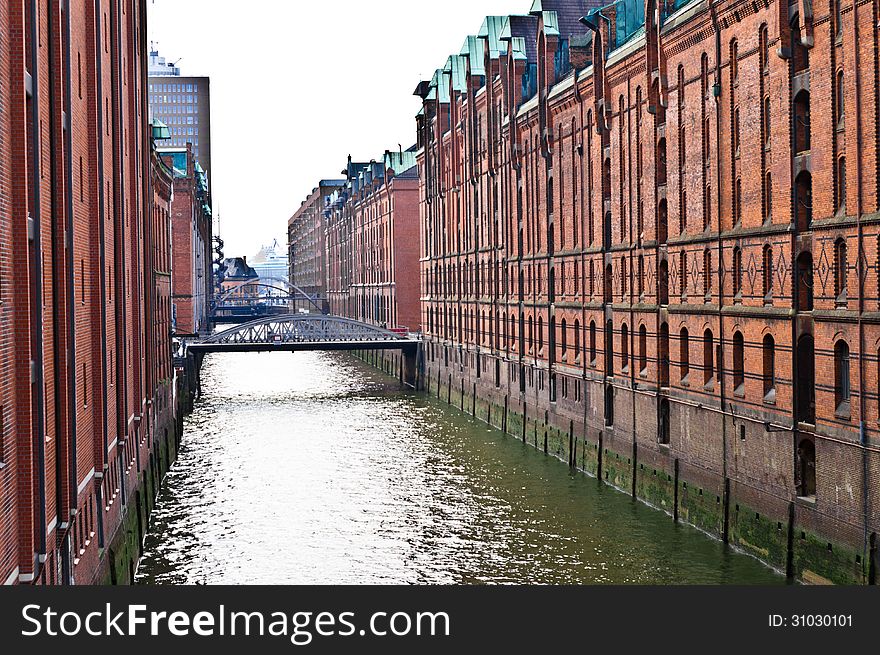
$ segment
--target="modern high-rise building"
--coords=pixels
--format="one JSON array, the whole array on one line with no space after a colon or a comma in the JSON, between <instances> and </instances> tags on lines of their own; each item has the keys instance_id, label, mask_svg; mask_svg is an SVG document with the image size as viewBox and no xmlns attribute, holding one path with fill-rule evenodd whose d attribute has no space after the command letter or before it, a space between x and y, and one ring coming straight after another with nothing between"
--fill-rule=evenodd
<instances>
[{"instance_id":1,"label":"modern high-rise building","mask_svg":"<svg viewBox=\"0 0 880 655\"><path fill-rule=\"evenodd\" d=\"M167 125L170 131L170 140L166 140L163 145L174 147L185 147L187 143L193 143L192 153L205 171L210 185L211 175L210 77L181 76L179 68L174 64L167 64L155 49L150 51L149 82L149 102L152 117Z\"/></svg>"}]
</instances>

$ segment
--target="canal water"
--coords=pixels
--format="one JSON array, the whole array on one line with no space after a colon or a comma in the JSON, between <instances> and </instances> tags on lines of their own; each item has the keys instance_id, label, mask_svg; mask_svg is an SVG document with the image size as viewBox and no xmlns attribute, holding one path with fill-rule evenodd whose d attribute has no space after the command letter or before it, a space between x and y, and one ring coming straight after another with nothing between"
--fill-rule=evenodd
<instances>
[{"instance_id":1,"label":"canal water","mask_svg":"<svg viewBox=\"0 0 880 655\"><path fill-rule=\"evenodd\" d=\"M186 421L181 451L161 490L137 576L139 584L459 583L782 584L784 579L754 559L731 550L719 542L580 473L571 473L566 465L431 398L401 389L398 383L343 353L212 354L205 358L202 371L202 397Z\"/></svg>"}]
</instances>

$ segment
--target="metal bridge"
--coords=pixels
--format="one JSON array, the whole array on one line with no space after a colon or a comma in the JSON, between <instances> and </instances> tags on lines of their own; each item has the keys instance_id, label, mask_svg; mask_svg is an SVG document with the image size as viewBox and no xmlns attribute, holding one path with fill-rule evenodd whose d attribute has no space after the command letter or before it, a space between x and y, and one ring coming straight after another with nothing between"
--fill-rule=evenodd
<instances>
[{"instance_id":1,"label":"metal bridge","mask_svg":"<svg viewBox=\"0 0 880 655\"><path fill-rule=\"evenodd\" d=\"M197 356L212 352L254 352L277 351L353 350L402 350L408 355L416 354L420 342L418 338L346 318L329 315L305 314L288 314L266 317L233 327L200 340L187 342L186 349Z\"/></svg>"},{"instance_id":2,"label":"metal bridge","mask_svg":"<svg viewBox=\"0 0 880 655\"><path fill-rule=\"evenodd\" d=\"M261 318L287 314L295 300L304 300L320 313L324 311L314 298L298 287L281 278L254 278L234 287L218 295L212 304L209 317L213 323L246 323Z\"/></svg>"}]
</instances>

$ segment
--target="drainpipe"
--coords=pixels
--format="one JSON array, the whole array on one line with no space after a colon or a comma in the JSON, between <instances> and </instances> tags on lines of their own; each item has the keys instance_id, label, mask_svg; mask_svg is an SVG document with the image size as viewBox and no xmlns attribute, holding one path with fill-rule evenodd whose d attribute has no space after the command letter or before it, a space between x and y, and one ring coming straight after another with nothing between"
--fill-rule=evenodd
<instances>
[{"instance_id":1,"label":"drainpipe","mask_svg":"<svg viewBox=\"0 0 880 655\"><path fill-rule=\"evenodd\" d=\"M117 163L114 184L117 190L114 206L114 216L116 244L116 258L118 269L116 289L118 300L116 304L117 322L117 347L117 370L121 372L117 377L117 383L121 393L117 395L117 453L119 482L122 506L126 506L125 469L124 450L128 437L128 379L126 373L129 354L126 345L127 322L125 297L127 292L126 279L125 201L124 194L125 175L124 160L124 144L120 133L121 117L120 78L120 63L118 54L121 38L121 17L118 8L118 0L112 0L110 4L110 23L109 45L111 64L111 93L113 100L113 150Z\"/></svg>"},{"instance_id":2,"label":"drainpipe","mask_svg":"<svg viewBox=\"0 0 880 655\"><path fill-rule=\"evenodd\" d=\"M863 163L860 156L856 156L857 173L856 178L856 200L858 273L859 285L858 303L859 375L859 430L862 453L863 513L864 523L863 546L863 554L868 556L869 512L868 488L869 484L865 399L865 335L863 318L865 309L863 284L867 272L864 267L863 218ZM861 106L859 37L859 28L858 17L855 10L853 14L854 38L854 62L855 106L858 111L852 113L856 120L857 153L863 153L863 136L861 118L859 110Z\"/></svg>"},{"instance_id":3,"label":"drainpipe","mask_svg":"<svg viewBox=\"0 0 880 655\"><path fill-rule=\"evenodd\" d=\"M33 324L32 328L37 334L32 361L33 382L37 391L35 395L35 426L33 438L36 448L38 471L39 509L38 556L33 575L33 582L40 577L44 565L47 547L46 508L45 439L44 395L45 391L43 363L43 321L42 312L43 278L41 236L41 186L40 179L41 137L40 133L38 48L39 38L37 19L37 0L30 0L31 24L31 58L32 96L31 100L32 114L32 147L33 155L31 166L34 214L31 218L33 225L34 260L32 273L34 280Z\"/></svg>"},{"instance_id":4,"label":"drainpipe","mask_svg":"<svg viewBox=\"0 0 880 655\"><path fill-rule=\"evenodd\" d=\"M109 453L108 434L109 430L107 409L108 393L107 368L107 296L105 232L106 209L105 186L103 182L104 164L104 114L101 101L103 96L103 77L101 29L101 0L94 0L95 22L96 73L97 127L98 144L97 149L97 172L99 207L99 257L100 267L99 284L101 296L99 304L101 319L101 346L102 364L101 368L103 449L103 463L101 471L96 473L96 479L100 481L96 486L97 521L99 548L105 548L104 521L103 479L109 469L108 457Z\"/></svg>"},{"instance_id":5,"label":"drainpipe","mask_svg":"<svg viewBox=\"0 0 880 655\"><path fill-rule=\"evenodd\" d=\"M64 126L64 148L67 153L65 171L67 181L65 185L64 214L68 217L65 228L65 280L53 275L52 286L53 304L57 327L65 322L65 308L57 303L62 285L66 286L67 304L66 356L62 354L56 342L53 354L55 370L60 371L66 368L67 378L67 400L68 406L66 417L69 427L69 442L64 444L57 433L55 438L56 461L56 508L59 529L64 531L62 551L68 551L70 539L70 524L76 515L77 498L76 437L76 367L74 326L75 322L75 292L73 278L74 265L72 242L72 164L70 142L70 65L68 40L64 48L65 65L64 112L67 122ZM58 225L58 217L61 212L54 194L56 166L59 149L53 124L57 115L57 104L56 100L57 82L55 76L50 76L49 83L51 168L53 177L52 208L51 224L52 228L53 259L57 256L55 252L55 237ZM48 29L50 36L48 47L50 63L54 66L56 54L54 34L55 26L54 11L50 11L47 17ZM65 416L62 394L55 393L56 418ZM68 486L66 499L62 482L66 474L62 469L65 458L64 447L66 447ZM69 16L66 6L61 8L69 22ZM64 576L63 583L70 582L68 576ZM60 337L56 332L55 339Z\"/></svg>"},{"instance_id":6,"label":"drainpipe","mask_svg":"<svg viewBox=\"0 0 880 655\"><path fill-rule=\"evenodd\" d=\"M721 187L722 171L720 147L722 142L721 121L721 31L717 16L716 0L710 0L710 13L714 34L715 56L715 67L713 93L715 102L716 184L717 208L716 217L718 237L718 265L723 267L723 244L722 205L723 195ZM729 510L728 453L727 422L724 418L727 414L724 336L724 316L723 312L725 296L724 285L719 274L719 301L718 306L719 336L716 363L720 395L720 405L722 416L722 475L724 483L724 506L723 541L729 543L729 525L728 520Z\"/></svg>"},{"instance_id":7,"label":"drainpipe","mask_svg":"<svg viewBox=\"0 0 880 655\"><path fill-rule=\"evenodd\" d=\"M71 124L72 120L71 61L71 44L69 39L71 22L69 8L69 0L65 0L63 9L65 18L64 26L67 36L64 47L65 67L64 102L67 121L65 132L65 148L67 152L67 176L65 213L69 217L66 222L65 243L67 257L68 331L68 403L71 410L68 418L70 429L70 477L72 481L71 510L78 510L77 445L76 376L75 295L74 272L75 268L73 222L73 181L72 139Z\"/></svg>"},{"instance_id":8,"label":"drainpipe","mask_svg":"<svg viewBox=\"0 0 880 655\"><path fill-rule=\"evenodd\" d=\"M629 256L629 284L628 288L629 298L629 357L627 364L630 370L630 395L632 400L633 424L633 447L634 451L633 468L633 477L635 481L637 462L637 439L635 419L638 415L636 403L637 376L636 367L632 360L636 354L636 332L634 305L634 300L638 301L634 292L634 278L637 273L634 269L634 262L632 256ZM630 200L636 196L633 191L632 140L632 119L631 110L627 109L627 145L626 152L628 156L627 161L627 180ZM628 231L631 243L635 242L637 247L641 250L641 238L638 234L634 240L633 213L631 209L628 214ZM632 99L631 77L627 74L627 105ZM637 203L636 212L640 211ZM623 115L619 118L623 122ZM635 113L638 117L638 108ZM640 188L638 196L642 193ZM630 249L630 255L634 252Z\"/></svg>"}]
</instances>

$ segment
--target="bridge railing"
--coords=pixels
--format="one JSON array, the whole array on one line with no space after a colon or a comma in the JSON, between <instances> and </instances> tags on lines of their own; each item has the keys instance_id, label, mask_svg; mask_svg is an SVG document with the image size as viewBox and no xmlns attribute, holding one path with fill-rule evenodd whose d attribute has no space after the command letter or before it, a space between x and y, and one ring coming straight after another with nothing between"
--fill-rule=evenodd
<instances>
[{"instance_id":1,"label":"bridge railing","mask_svg":"<svg viewBox=\"0 0 880 655\"><path fill-rule=\"evenodd\" d=\"M224 330L194 343L207 344L273 344L296 343L331 343L336 342L359 343L405 341L414 340L409 335L342 317L328 315L298 314L289 314L264 318Z\"/></svg>"}]
</instances>

